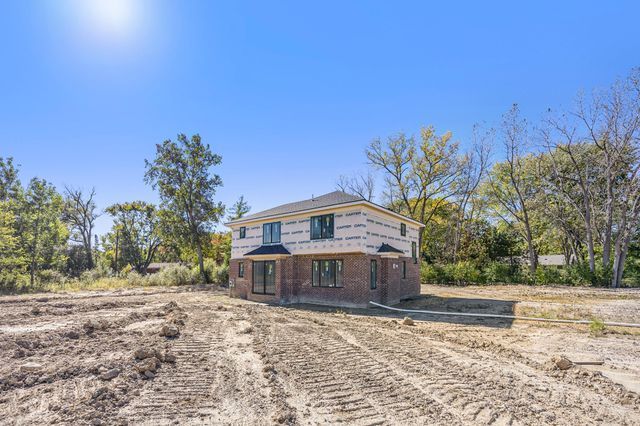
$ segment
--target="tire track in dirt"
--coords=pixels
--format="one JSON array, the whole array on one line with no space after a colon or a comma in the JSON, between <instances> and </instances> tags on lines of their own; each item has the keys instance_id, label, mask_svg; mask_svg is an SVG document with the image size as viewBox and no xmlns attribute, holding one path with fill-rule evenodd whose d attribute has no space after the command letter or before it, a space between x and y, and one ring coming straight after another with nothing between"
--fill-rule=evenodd
<instances>
[{"instance_id":1,"label":"tire track in dirt","mask_svg":"<svg viewBox=\"0 0 640 426\"><path fill-rule=\"evenodd\" d=\"M594 424L599 423L622 424L639 424L638 407L612 411L605 396L561 380L509 358L462 347L408 332L379 328L367 321L338 319L331 316L318 316L321 320L296 316L290 321L281 313L262 318L263 311L257 310L253 320L259 330L257 337L267 349L270 362L289 376L295 388L312 402L313 418L332 423L341 422L360 424L527 424Z\"/></svg>"},{"instance_id":2,"label":"tire track in dirt","mask_svg":"<svg viewBox=\"0 0 640 426\"><path fill-rule=\"evenodd\" d=\"M180 336L171 342L171 353L177 357L174 364L163 363L153 380L148 382L140 396L128 407L121 412L121 418L129 423L154 425L175 424L217 424L228 423L231 418L244 418L247 424L256 423L261 419L268 418L272 410L268 403L270 386L265 378L261 376L262 365L257 354L251 350L251 336L242 330L248 324L239 313L222 308L214 311L210 305L196 307L186 311L189 319Z\"/></svg>"},{"instance_id":3,"label":"tire track in dirt","mask_svg":"<svg viewBox=\"0 0 640 426\"><path fill-rule=\"evenodd\" d=\"M175 366L164 364L153 381L149 382L137 400L126 410L125 414L129 421L139 423L142 418L145 424L169 424L175 421L195 421L212 414L211 394L216 378L216 369L209 365L214 357L215 346L221 344L221 335L205 330L193 329L187 336L185 332L172 346L172 351L176 356Z\"/></svg>"},{"instance_id":4,"label":"tire track in dirt","mask_svg":"<svg viewBox=\"0 0 640 426\"><path fill-rule=\"evenodd\" d=\"M415 385L420 387L451 407L458 410L461 416L472 423L493 424L509 424L513 422L568 424L593 424L601 422L619 424L638 424L639 412L631 407L620 415L610 410L610 404L602 400L605 396L558 380L519 362L491 354L484 354L480 351L471 351L411 333L385 332L379 329L375 332L358 324L350 324L350 327L340 327L345 338L352 340L373 356L387 361L388 366L403 376L412 378Z\"/></svg>"},{"instance_id":5,"label":"tire track in dirt","mask_svg":"<svg viewBox=\"0 0 640 426\"><path fill-rule=\"evenodd\" d=\"M274 323L266 325L263 321L256 338L262 340L269 352L269 360L280 370L289 375L294 387L300 392L305 393L312 406L314 417L330 423L345 422L352 424L426 424L461 423L461 419L445 405L439 402L426 392L415 386L406 378L394 373L387 366L338 334L321 327L315 327L311 330L298 326Z\"/></svg>"}]
</instances>

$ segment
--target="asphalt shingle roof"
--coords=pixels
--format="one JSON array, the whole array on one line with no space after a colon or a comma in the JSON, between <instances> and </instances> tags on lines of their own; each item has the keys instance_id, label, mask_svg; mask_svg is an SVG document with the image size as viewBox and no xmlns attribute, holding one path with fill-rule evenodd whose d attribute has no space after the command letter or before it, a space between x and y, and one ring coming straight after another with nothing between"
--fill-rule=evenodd
<instances>
[{"instance_id":1,"label":"asphalt shingle roof","mask_svg":"<svg viewBox=\"0 0 640 426\"><path fill-rule=\"evenodd\" d=\"M237 221L243 221L291 213L341 204L359 201L363 200L363 198L340 191L336 191L309 199L285 204L266 210L249 215L243 217ZM236 221L232 221L228 223L234 223Z\"/></svg>"}]
</instances>

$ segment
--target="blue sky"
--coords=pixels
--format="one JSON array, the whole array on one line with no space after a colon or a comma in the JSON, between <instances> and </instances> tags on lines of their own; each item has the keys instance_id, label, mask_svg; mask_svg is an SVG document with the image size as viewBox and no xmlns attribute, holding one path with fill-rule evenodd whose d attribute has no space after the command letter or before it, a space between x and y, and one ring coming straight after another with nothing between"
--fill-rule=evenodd
<instances>
[{"instance_id":1,"label":"blue sky","mask_svg":"<svg viewBox=\"0 0 640 426\"><path fill-rule=\"evenodd\" d=\"M100 207L131 199L158 200L152 190L143 184L144 160L154 156L155 144L180 133L199 133L224 160L217 171L225 181L218 198L229 205L243 194L255 211L334 190L337 176L366 170L363 150L370 140L399 132L416 133L422 125L433 124L441 133L449 129L464 146L475 122L494 125L513 102L519 103L524 114L535 122L548 107L568 106L579 90L605 86L640 63L640 3L632 1L602 2L576 1L499 2L351 1L296 2L292 1L240 2L131 0L7 0L0 7L0 156L13 156L21 166L23 182L36 175L48 179L61 189L64 184L85 188L96 187ZM109 220L103 216L97 231L108 231Z\"/></svg>"}]
</instances>

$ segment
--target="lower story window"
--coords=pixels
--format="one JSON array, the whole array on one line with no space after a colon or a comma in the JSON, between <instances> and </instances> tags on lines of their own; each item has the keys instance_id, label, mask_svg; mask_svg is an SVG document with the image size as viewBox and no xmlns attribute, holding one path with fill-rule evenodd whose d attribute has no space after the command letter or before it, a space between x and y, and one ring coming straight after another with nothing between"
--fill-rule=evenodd
<instances>
[{"instance_id":1,"label":"lower story window","mask_svg":"<svg viewBox=\"0 0 640 426\"><path fill-rule=\"evenodd\" d=\"M253 293L262 294L275 295L275 261L253 261Z\"/></svg>"},{"instance_id":2,"label":"lower story window","mask_svg":"<svg viewBox=\"0 0 640 426\"><path fill-rule=\"evenodd\" d=\"M406 261L403 261L402 264L402 278L405 279L407 278L407 268Z\"/></svg>"},{"instance_id":3,"label":"lower story window","mask_svg":"<svg viewBox=\"0 0 640 426\"><path fill-rule=\"evenodd\" d=\"M343 287L343 260L312 260L312 286L317 287Z\"/></svg>"},{"instance_id":4,"label":"lower story window","mask_svg":"<svg viewBox=\"0 0 640 426\"><path fill-rule=\"evenodd\" d=\"M239 278L243 278L244 276L244 262L239 262L238 267L238 276Z\"/></svg>"},{"instance_id":5,"label":"lower story window","mask_svg":"<svg viewBox=\"0 0 640 426\"><path fill-rule=\"evenodd\" d=\"M377 261L375 260L371 260L370 267L370 288L372 289L376 289L377 287Z\"/></svg>"}]
</instances>

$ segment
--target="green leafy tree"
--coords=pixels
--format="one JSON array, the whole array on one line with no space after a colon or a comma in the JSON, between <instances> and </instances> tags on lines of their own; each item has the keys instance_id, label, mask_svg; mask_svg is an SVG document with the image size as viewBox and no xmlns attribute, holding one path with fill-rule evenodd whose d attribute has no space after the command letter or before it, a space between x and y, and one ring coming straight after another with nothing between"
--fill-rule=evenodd
<instances>
[{"instance_id":1,"label":"green leafy tree","mask_svg":"<svg viewBox=\"0 0 640 426\"><path fill-rule=\"evenodd\" d=\"M23 250L16 232L16 222L12 207L10 207L8 201L0 201L0 290L14 290L14 288L23 275L27 264L27 259Z\"/></svg>"},{"instance_id":2,"label":"green leafy tree","mask_svg":"<svg viewBox=\"0 0 640 426\"><path fill-rule=\"evenodd\" d=\"M14 164L12 157L4 158L0 156L0 200L8 201L16 199L22 189L18 176L19 170Z\"/></svg>"},{"instance_id":3,"label":"green leafy tree","mask_svg":"<svg viewBox=\"0 0 640 426\"><path fill-rule=\"evenodd\" d=\"M229 210L229 221L240 219L249 212L251 208L245 200L242 194L239 199L233 205Z\"/></svg>"},{"instance_id":4,"label":"green leafy tree","mask_svg":"<svg viewBox=\"0 0 640 426\"><path fill-rule=\"evenodd\" d=\"M37 273L42 270L61 268L65 261L64 249L69 235L68 231L61 219L63 208L63 200L61 195L56 191L55 187L43 179L33 178L18 202L17 228L21 246L27 258L31 286L34 286Z\"/></svg>"},{"instance_id":5,"label":"green leafy tree","mask_svg":"<svg viewBox=\"0 0 640 426\"><path fill-rule=\"evenodd\" d=\"M163 228L170 238L189 247L196 252L199 270L202 280L207 280L203 259L204 248L210 241L210 233L213 226L224 214L224 205L214 200L217 188L222 185L222 179L216 174L211 174L211 168L221 163L221 156L213 153L208 144L204 144L197 133L189 139L183 134L179 134L176 142L168 140L156 146L156 158L152 161L145 160L146 168L145 181L158 191L161 201Z\"/></svg>"},{"instance_id":6,"label":"green leafy tree","mask_svg":"<svg viewBox=\"0 0 640 426\"><path fill-rule=\"evenodd\" d=\"M122 259L124 263L131 265L138 273L145 274L148 266L151 262L161 242L159 231L159 219L154 205L140 201L110 205L106 210L114 219L114 223L111 237L105 240L119 245L118 249L121 253L118 257ZM113 234L117 234L118 238L114 238Z\"/></svg>"},{"instance_id":7,"label":"green leafy tree","mask_svg":"<svg viewBox=\"0 0 640 426\"><path fill-rule=\"evenodd\" d=\"M16 219L17 215L18 201L22 194L22 189L18 177L18 169L13 163L13 159L9 158L5 159L0 156L0 289L9 290L14 290L26 270L27 260L19 239Z\"/></svg>"}]
</instances>

